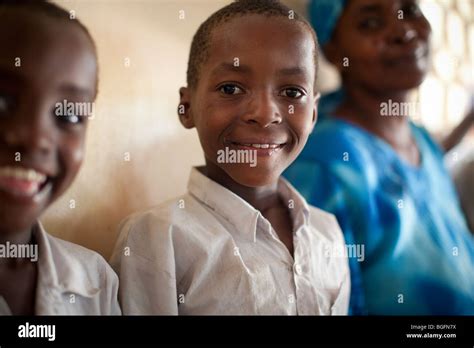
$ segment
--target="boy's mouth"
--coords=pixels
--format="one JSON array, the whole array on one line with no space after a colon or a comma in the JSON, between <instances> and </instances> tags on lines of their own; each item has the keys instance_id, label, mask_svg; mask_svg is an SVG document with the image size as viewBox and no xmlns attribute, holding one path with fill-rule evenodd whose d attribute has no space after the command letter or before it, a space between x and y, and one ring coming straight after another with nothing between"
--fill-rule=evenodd
<instances>
[{"instance_id":1,"label":"boy's mouth","mask_svg":"<svg viewBox=\"0 0 474 348\"><path fill-rule=\"evenodd\" d=\"M238 141L228 141L227 143L234 147L236 147L239 149L246 150L255 151L258 156L271 156L280 151L287 143L281 142L258 142L246 141L242 142Z\"/></svg>"},{"instance_id":2,"label":"boy's mouth","mask_svg":"<svg viewBox=\"0 0 474 348\"><path fill-rule=\"evenodd\" d=\"M32 168L29 168L17 166L4 166L0 168L0 191L4 192L14 199L24 203L39 202L45 195L51 191L52 185L52 177Z\"/></svg>"}]
</instances>

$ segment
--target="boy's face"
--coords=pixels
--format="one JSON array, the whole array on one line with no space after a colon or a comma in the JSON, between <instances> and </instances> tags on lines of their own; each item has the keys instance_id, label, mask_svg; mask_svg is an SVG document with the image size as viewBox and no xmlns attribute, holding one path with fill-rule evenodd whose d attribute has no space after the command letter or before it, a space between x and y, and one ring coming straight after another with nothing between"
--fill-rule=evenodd
<instances>
[{"instance_id":1,"label":"boy's face","mask_svg":"<svg viewBox=\"0 0 474 348\"><path fill-rule=\"evenodd\" d=\"M57 116L56 103L65 101L72 102L93 102L96 94L96 59L92 45L86 35L77 27L64 21L37 14L28 14L25 10L9 9L1 14L0 27L0 226L0 232L5 236L29 229L49 204L68 188L79 169L83 156L83 150L87 117Z\"/></svg>"},{"instance_id":2,"label":"boy's face","mask_svg":"<svg viewBox=\"0 0 474 348\"><path fill-rule=\"evenodd\" d=\"M182 123L188 128L196 127L205 154L208 171L228 176L241 185L252 187L274 184L282 173L301 151L316 121L317 96L314 90L315 73L314 52L315 48L311 33L298 22L285 18L254 15L248 15L230 20L213 31L208 58L201 68L198 85L193 89L181 88L181 104L185 106L185 114L180 116ZM255 154L256 163L232 163L232 158L222 155L226 149L250 155L246 159Z\"/></svg>"},{"instance_id":3,"label":"boy's face","mask_svg":"<svg viewBox=\"0 0 474 348\"><path fill-rule=\"evenodd\" d=\"M429 68L429 40L431 32L430 25L419 8L416 0L350 0L339 21L333 40L328 45L326 52L329 56L330 60L338 66L344 75L347 83L356 87L363 86L372 90L390 92L403 91L417 87L423 80ZM343 65L344 57L347 64Z\"/></svg>"}]
</instances>

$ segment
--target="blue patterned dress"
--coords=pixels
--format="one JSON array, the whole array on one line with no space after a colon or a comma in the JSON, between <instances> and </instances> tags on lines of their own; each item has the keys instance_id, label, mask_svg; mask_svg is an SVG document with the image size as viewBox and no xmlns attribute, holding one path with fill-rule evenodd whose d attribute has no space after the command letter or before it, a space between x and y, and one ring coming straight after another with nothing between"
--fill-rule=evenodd
<instances>
[{"instance_id":1,"label":"blue patterned dress","mask_svg":"<svg viewBox=\"0 0 474 348\"><path fill-rule=\"evenodd\" d=\"M345 235L346 244L357 244L364 247L365 255L363 262L355 256L350 259L352 287L351 314L436 315L474 315L474 242L460 209L457 195L448 173L443 164L443 154L441 150L424 129L410 123L413 135L421 154L421 164L415 167L402 160L385 141L355 125L337 118L326 118L318 123L301 155L283 174L300 192L313 205L335 214Z\"/></svg>"}]
</instances>

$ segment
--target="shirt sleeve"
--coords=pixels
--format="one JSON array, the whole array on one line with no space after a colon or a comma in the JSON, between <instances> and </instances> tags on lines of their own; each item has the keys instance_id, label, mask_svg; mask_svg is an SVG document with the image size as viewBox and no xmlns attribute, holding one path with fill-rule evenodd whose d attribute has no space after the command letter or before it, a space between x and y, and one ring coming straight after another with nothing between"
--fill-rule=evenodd
<instances>
[{"instance_id":1,"label":"shirt sleeve","mask_svg":"<svg viewBox=\"0 0 474 348\"><path fill-rule=\"evenodd\" d=\"M123 314L128 315L178 315L178 304L173 245L171 235L171 227L150 215L127 219L119 228L119 237L111 261L112 266L119 276L120 281L119 298Z\"/></svg>"},{"instance_id":2,"label":"shirt sleeve","mask_svg":"<svg viewBox=\"0 0 474 348\"><path fill-rule=\"evenodd\" d=\"M294 185L310 204L335 215L344 235L346 245L355 245L360 238L356 238L357 234L366 229L366 226L370 225L369 203L363 198L367 193L368 184L361 173L345 164L333 165L328 165L312 160L298 160L284 173L285 177ZM350 298L349 315L367 315L360 262L357 257L349 257L350 279L343 290L350 292Z\"/></svg>"},{"instance_id":3,"label":"shirt sleeve","mask_svg":"<svg viewBox=\"0 0 474 348\"><path fill-rule=\"evenodd\" d=\"M348 271L344 277L339 293L334 302L331 309L331 315L346 315L348 314L350 294L351 294L351 286L350 275Z\"/></svg>"}]
</instances>

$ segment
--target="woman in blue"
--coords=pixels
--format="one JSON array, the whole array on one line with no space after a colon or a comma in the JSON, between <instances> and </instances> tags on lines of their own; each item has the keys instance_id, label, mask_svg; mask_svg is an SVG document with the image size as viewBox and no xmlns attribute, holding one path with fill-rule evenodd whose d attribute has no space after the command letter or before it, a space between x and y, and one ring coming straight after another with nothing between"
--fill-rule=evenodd
<instances>
[{"instance_id":1,"label":"woman in blue","mask_svg":"<svg viewBox=\"0 0 474 348\"><path fill-rule=\"evenodd\" d=\"M346 244L364 246L365 258L350 254L352 288L351 314L416 315L474 315L474 241L469 232L450 178L443 164L443 152L424 129L414 125L407 114L399 114L389 107L408 102L408 93L422 82L429 65L429 40L431 28L414 0L315 0L312 4L311 14L324 54L338 69L341 74L343 88L329 96L321 103L320 119L304 150L285 175L310 203L336 215L346 238Z\"/></svg>"}]
</instances>

